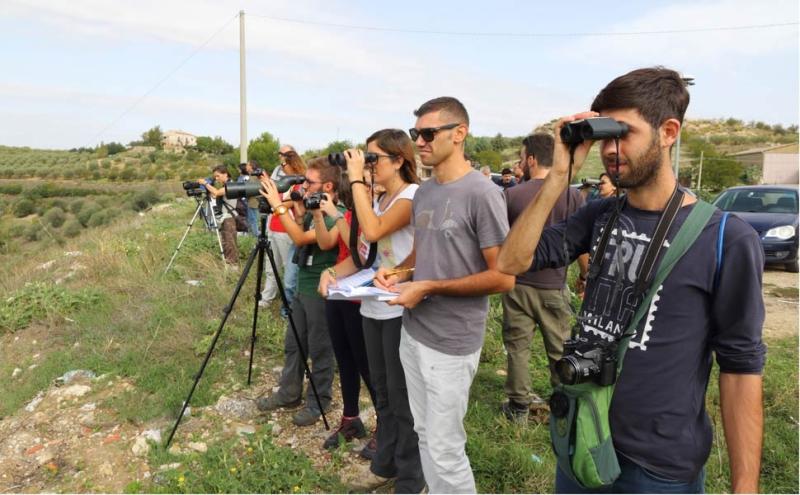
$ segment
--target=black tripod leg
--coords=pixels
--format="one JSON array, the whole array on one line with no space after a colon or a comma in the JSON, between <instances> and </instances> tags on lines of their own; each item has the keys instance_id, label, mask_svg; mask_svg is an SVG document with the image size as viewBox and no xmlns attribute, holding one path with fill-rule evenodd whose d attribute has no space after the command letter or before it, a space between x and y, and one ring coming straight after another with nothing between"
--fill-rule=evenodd
<instances>
[{"instance_id":1,"label":"black tripod leg","mask_svg":"<svg viewBox=\"0 0 800 495\"><path fill-rule=\"evenodd\" d=\"M181 411L169 436L166 443L166 447L169 446L197 386L212 354L215 346L231 312L237 298L245 282L252 265L259 251L259 246L254 247L249 256L246 264L238 281L233 294L228 304L224 309L224 315L210 345L203 361L187 397L183 404Z\"/></svg>"},{"instance_id":2,"label":"black tripod leg","mask_svg":"<svg viewBox=\"0 0 800 495\"><path fill-rule=\"evenodd\" d=\"M257 262L257 271L255 287L254 304L250 350L247 384L250 387L252 373L254 354L254 350L256 338L256 331L258 319L259 307L259 303L261 299L261 286L262 276L264 269L264 253L265 249L262 245L262 235L259 235L257 242L258 255ZM263 243L268 244L264 235Z\"/></svg>"},{"instance_id":3,"label":"black tripod leg","mask_svg":"<svg viewBox=\"0 0 800 495\"><path fill-rule=\"evenodd\" d=\"M289 323L298 346L298 350L300 353L304 368L305 374L307 376L322 417L324 425L326 430L330 430L330 428L315 385L308 363L308 359L294 322L291 309L288 309L288 316ZM271 268L275 277L277 286L283 303L285 307L289 308L287 296L275 263L274 255L268 242L267 244L266 251L269 259ZM262 223L262 233L264 226Z\"/></svg>"}]
</instances>

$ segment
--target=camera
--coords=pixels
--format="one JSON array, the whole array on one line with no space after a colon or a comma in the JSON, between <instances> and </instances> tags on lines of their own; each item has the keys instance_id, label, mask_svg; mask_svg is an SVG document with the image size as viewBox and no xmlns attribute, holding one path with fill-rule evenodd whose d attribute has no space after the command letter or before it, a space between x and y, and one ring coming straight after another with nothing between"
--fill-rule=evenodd
<instances>
[{"instance_id":1,"label":"camera","mask_svg":"<svg viewBox=\"0 0 800 495\"><path fill-rule=\"evenodd\" d=\"M580 189L590 188L597 189L601 181L599 179L589 178L584 178L581 180L581 184Z\"/></svg>"},{"instance_id":2,"label":"camera","mask_svg":"<svg viewBox=\"0 0 800 495\"><path fill-rule=\"evenodd\" d=\"M560 136L563 143L572 146L576 146L585 140L596 140L620 138L626 135L628 131L628 125L607 117L594 117L571 122L563 126L560 132Z\"/></svg>"},{"instance_id":3,"label":"camera","mask_svg":"<svg viewBox=\"0 0 800 495\"><path fill-rule=\"evenodd\" d=\"M347 161L344 153L338 152L334 153L330 153L328 156L328 160L331 165L337 166L343 168L347 168ZM379 158L378 154L370 152L365 152L364 157L366 164L373 164L377 162Z\"/></svg>"},{"instance_id":4,"label":"camera","mask_svg":"<svg viewBox=\"0 0 800 495\"><path fill-rule=\"evenodd\" d=\"M308 210L314 210L320 208L320 204L322 200L327 200L328 198L326 194L321 192L317 192L309 195L303 199L304 207Z\"/></svg>"},{"instance_id":5,"label":"camera","mask_svg":"<svg viewBox=\"0 0 800 495\"><path fill-rule=\"evenodd\" d=\"M250 175L252 177L260 177L264 175L266 173L265 172L262 168L256 167L256 169L255 167Z\"/></svg>"},{"instance_id":6,"label":"camera","mask_svg":"<svg viewBox=\"0 0 800 495\"><path fill-rule=\"evenodd\" d=\"M304 194L302 191L294 190L290 192L290 199L293 201L302 201L304 196Z\"/></svg>"},{"instance_id":7,"label":"camera","mask_svg":"<svg viewBox=\"0 0 800 495\"><path fill-rule=\"evenodd\" d=\"M186 193L190 197L197 197L202 196L208 193L208 192L204 185L197 181L185 181L181 184ZM212 183L214 181L209 178L205 179L208 183Z\"/></svg>"},{"instance_id":8,"label":"camera","mask_svg":"<svg viewBox=\"0 0 800 495\"><path fill-rule=\"evenodd\" d=\"M601 386L612 385L616 381L617 363L617 342L611 342L591 343L585 338L577 336L572 339L565 341L564 346L563 357L556 362L555 367L559 379L563 384L570 385L586 382L591 380Z\"/></svg>"},{"instance_id":9,"label":"camera","mask_svg":"<svg viewBox=\"0 0 800 495\"><path fill-rule=\"evenodd\" d=\"M225 184L225 195L226 199L232 199L247 198L259 196L262 189L260 182L256 181L248 181L241 183L229 183ZM302 184L305 180L304 175L286 175L275 181L278 192L283 193L290 189L293 185Z\"/></svg>"}]
</instances>

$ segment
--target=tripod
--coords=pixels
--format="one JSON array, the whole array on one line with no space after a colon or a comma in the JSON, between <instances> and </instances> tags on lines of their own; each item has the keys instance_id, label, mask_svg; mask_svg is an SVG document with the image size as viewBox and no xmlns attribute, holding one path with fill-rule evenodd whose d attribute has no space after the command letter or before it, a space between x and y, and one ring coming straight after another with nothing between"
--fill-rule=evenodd
<instances>
[{"instance_id":1,"label":"tripod","mask_svg":"<svg viewBox=\"0 0 800 495\"><path fill-rule=\"evenodd\" d=\"M215 231L217 238L221 257L224 261L224 255L219 228L213 209L210 205L210 200L207 193L201 199L195 195L197 207L193 216L188 225L186 230L183 235L164 272L165 275L171 267L187 236L198 216L202 216L207 229Z\"/></svg>"},{"instance_id":2,"label":"tripod","mask_svg":"<svg viewBox=\"0 0 800 495\"><path fill-rule=\"evenodd\" d=\"M238 281L228 305L223 309L224 315L214 336L188 395L183 404L181 411L167 440L165 447L169 446L196 388L208 363L212 353L241 290L246 280L253 263L257 258L257 274L254 301L254 305L247 384L250 385L251 381L259 304L261 297L261 275L264 269L264 255L267 254L277 285L284 306L288 308L289 306L284 288L277 270L270 242L266 235L266 215L261 214L260 219L260 231L256 244L250 254ZM288 318L294 337L298 344L298 350L303 363L305 374L308 378L326 430L330 429L309 367L306 352L302 344L292 316L291 308L289 309Z\"/></svg>"}]
</instances>

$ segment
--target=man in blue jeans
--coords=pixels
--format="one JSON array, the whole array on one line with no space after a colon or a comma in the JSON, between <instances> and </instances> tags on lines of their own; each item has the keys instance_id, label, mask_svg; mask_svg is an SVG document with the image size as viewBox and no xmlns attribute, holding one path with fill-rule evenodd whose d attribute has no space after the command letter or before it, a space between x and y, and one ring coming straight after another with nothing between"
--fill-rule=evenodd
<instances>
[{"instance_id":1,"label":"man in blue jeans","mask_svg":"<svg viewBox=\"0 0 800 495\"><path fill-rule=\"evenodd\" d=\"M757 233L736 215L723 222L720 210L715 212L689 250L679 259L660 286L630 340L608 413L613 444L623 473L604 491L615 493L701 493L704 489L704 470L714 434L704 405L713 356L719 365L720 408L730 461L731 491L758 493L763 426L762 383L765 349L761 336L764 317L762 290L763 253ZM679 73L662 67L635 70L610 82L595 98L591 111L562 118L555 126L554 164L537 197L519 216L500 252L498 270L512 275L535 269L563 267L582 254L597 251L603 228L611 233L605 252L590 270L576 333L597 347L619 340L643 298L637 283L654 233L668 202L674 197L679 207L662 245L653 248L657 259L661 258L698 200L682 192L672 171L670 149L679 136L690 96ZM618 139L602 139L600 153L607 172L614 178L615 186L627 189L624 200L613 197L589 202L562 223L543 228L555 203L569 184L570 148L560 140L560 129L571 121L602 116L627 124L628 132ZM589 492L559 468L556 477L556 492L565 493ZM579 171L593 142L587 140L575 146L573 172ZM723 260L718 271L718 253Z\"/></svg>"}]
</instances>

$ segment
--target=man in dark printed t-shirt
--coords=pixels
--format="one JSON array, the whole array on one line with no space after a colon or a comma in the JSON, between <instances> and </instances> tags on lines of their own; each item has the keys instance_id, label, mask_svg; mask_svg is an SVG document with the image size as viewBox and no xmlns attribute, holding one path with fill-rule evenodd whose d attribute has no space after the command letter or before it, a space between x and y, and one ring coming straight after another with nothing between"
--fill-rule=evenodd
<instances>
[{"instance_id":1,"label":"man in dark printed t-shirt","mask_svg":"<svg viewBox=\"0 0 800 495\"><path fill-rule=\"evenodd\" d=\"M757 492L763 431L762 377L766 349L761 338L764 315L761 281L764 257L756 232L735 215L728 218L722 238L722 264L717 274L717 251L722 213L716 211L701 233L661 285L631 338L617 382L609 414L613 441L623 473L607 491L614 493L701 493L704 489L704 467L711 448L712 428L704 405L713 356L719 365L720 405L730 461L731 489L735 492ZM562 267L582 253L594 253L601 234L616 206L617 197L590 202L563 223L543 229L548 214L568 184L569 148L559 139L560 128L570 121L599 116L608 117L627 124L629 130L617 147L611 138L600 143L603 163L617 186L627 190L619 218L614 226L597 275L589 278L580 315L580 335L596 343L619 340L642 298L633 295L637 274L659 218L677 185L671 166L670 151L679 134L690 96L679 74L663 67L636 70L614 80L595 97L591 111L563 118L557 123L554 165L535 200L516 221L500 253L499 270L513 275L534 268ZM662 246L668 247L697 200L685 193L682 204ZM587 492L557 468L555 492ZM582 142L575 150L573 172L580 169L593 142Z\"/></svg>"}]
</instances>

